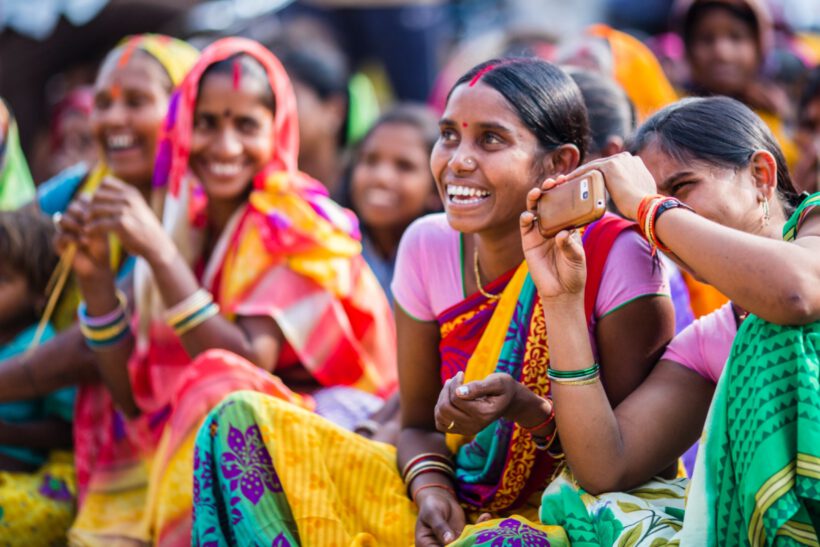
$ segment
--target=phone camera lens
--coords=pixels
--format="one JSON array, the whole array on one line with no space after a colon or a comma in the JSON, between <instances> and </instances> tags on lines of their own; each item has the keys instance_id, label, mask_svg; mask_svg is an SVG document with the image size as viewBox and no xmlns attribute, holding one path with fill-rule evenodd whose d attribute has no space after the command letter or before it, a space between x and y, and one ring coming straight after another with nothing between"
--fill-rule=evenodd
<instances>
[{"instance_id":1,"label":"phone camera lens","mask_svg":"<svg viewBox=\"0 0 820 547\"><path fill-rule=\"evenodd\" d=\"M582 199L585 200L589 198L589 193L588 191L584 191L582 194Z\"/></svg>"}]
</instances>

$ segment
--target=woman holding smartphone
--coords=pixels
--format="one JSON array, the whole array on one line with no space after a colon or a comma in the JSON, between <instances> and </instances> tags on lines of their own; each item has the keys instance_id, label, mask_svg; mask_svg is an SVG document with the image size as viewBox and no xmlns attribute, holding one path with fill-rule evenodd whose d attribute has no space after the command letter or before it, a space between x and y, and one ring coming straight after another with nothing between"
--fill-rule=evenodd
<instances>
[{"instance_id":1,"label":"woman holding smartphone","mask_svg":"<svg viewBox=\"0 0 820 547\"><path fill-rule=\"evenodd\" d=\"M235 393L213 411L198 435L194 534L198 542L242 543L252 537L260 543L322 545L372 540L382 545L445 545L461 537L469 544L475 543L478 531L464 529L485 511L501 518L506 537L566 544L562 529L532 525L542 489L564 464L553 420L550 384L546 377L549 349L543 314L524 260L518 224L527 193L547 178L573 171L584 158L589 129L582 94L561 69L538 59L503 59L480 64L459 79L450 94L430 164L446 213L426 216L407 228L399 248L393 290L396 304L402 425L397 448L353 435L290 404L254 393ZM627 224L609 219L589 228L584 246L601 282L590 284L590 314L577 331L594 345L601 361L609 399L621 402L643 379L673 333L674 319L662 270L653 266L649 248ZM219 465L233 454L231 431L262 431L255 446L263 487L252 502L241 496L228 507L224 493L239 488Z\"/></svg>"}]
</instances>

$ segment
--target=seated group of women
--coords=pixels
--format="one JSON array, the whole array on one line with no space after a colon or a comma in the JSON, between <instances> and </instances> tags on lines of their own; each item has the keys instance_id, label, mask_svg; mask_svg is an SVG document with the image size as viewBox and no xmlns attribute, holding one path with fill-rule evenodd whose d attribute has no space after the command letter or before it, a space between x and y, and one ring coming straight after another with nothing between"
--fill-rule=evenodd
<instances>
[{"instance_id":1,"label":"seated group of women","mask_svg":"<svg viewBox=\"0 0 820 547\"><path fill-rule=\"evenodd\" d=\"M296 104L288 75L274 56L255 41L223 38L200 53L166 37L139 36L109 54L97 77L94 124L105 158L91 170L71 172L39 190L39 209L58 214L57 248L73 276L53 319L64 322L79 299L78 321L6 366L2 374L36 396L79 382L74 422L77 510L68 538L77 545L136 543L216 545L721 545L816 541L820 523L820 408L818 339L820 335L820 196L797 196L779 147L762 121L744 105L727 98L691 99L674 103L650 117L633 135L629 151L585 162L591 133L584 99L570 75L552 64L532 58L497 59L480 64L461 77L449 93L429 165L444 211L416 220L401 237L391 284L394 312L363 256L357 218L331 200L323 186L299 170ZM593 169L600 170L619 216L609 213L589 226L544 238L535 214L542 192ZM728 295L732 302L675 336L675 314L659 249L684 269ZM396 446L353 433L398 390ZM678 459L703 433L704 439L685 508ZM377 202L384 222L400 204L355 189L353 203ZM390 411L362 429L388 440ZM425 185L397 196L432 209ZM395 131L380 138L425 144ZM412 126L411 117L395 116L392 128Z\"/></svg>"}]
</instances>

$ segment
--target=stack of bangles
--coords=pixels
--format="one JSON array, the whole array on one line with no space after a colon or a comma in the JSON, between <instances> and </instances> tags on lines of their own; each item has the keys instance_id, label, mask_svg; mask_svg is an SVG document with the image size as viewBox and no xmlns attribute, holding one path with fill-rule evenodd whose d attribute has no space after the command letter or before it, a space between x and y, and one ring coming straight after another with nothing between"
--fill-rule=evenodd
<instances>
[{"instance_id":1,"label":"stack of bangles","mask_svg":"<svg viewBox=\"0 0 820 547\"><path fill-rule=\"evenodd\" d=\"M130 332L130 323L126 312L127 298L121 291L117 291L118 306L106 315L92 317L88 315L85 302L81 303L78 309L78 317L81 331L88 346L95 350L102 350L115 345L126 337Z\"/></svg>"},{"instance_id":2,"label":"stack of bangles","mask_svg":"<svg viewBox=\"0 0 820 547\"><path fill-rule=\"evenodd\" d=\"M167 311L165 316L166 322L175 332L177 336L181 336L218 314L220 310L218 305L214 302L212 294L204 289L200 288L185 299L175 305Z\"/></svg>"},{"instance_id":3,"label":"stack of bangles","mask_svg":"<svg viewBox=\"0 0 820 547\"><path fill-rule=\"evenodd\" d=\"M671 209L681 207L693 211L690 207L675 198L667 197L657 194L651 194L644 197L640 203L637 212L637 222L642 231L644 236L651 246L653 257L658 250L669 254L670 249L662 244L655 231L657 219L665 212Z\"/></svg>"},{"instance_id":4,"label":"stack of bangles","mask_svg":"<svg viewBox=\"0 0 820 547\"><path fill-rule=\"evenodd\" d=\"M547 375L550 382L559 385L581 386L593 384L599 381L600 377L600 364L596 363L586 369L569 371L559 371L548 367Z\"/></svg>"},{"instance_id":5,"label":"stack of bangles","mask_svg":"<svg viewBox=\"0 0 820 547\"><path fill-rule=\"evenodd\" d=\"M550 409L550 413L544 421L534 426L530 427L518 426L524 431L529 433L535 445L538 450L548 450L553 444L557 436L557 427L553 427L552 431L550 434L548 427L555 419L554 407L551 403ZM538 432L543 431L546 435Z\"/></svg>"},{"instance_id":6,"label":"stack of bangles","mask_svg":"<svg viewBox=\"0 0 820 547\"><path fill-rule=\"evenodd\" d=\"M454 496L456 495L455 490L448 484L441 482L433 482L424 484L411 493L410 488L413 481L421 475L433 472L445 474L450 480L454 479L455 474L452 462L449 458L439 453L429 453L422 453L411 459L404 467L402 473L402 477L410 497L415 503L417 494L424 489L435 487L443 489L449 492Z\"/></svg>"}]
</instances>

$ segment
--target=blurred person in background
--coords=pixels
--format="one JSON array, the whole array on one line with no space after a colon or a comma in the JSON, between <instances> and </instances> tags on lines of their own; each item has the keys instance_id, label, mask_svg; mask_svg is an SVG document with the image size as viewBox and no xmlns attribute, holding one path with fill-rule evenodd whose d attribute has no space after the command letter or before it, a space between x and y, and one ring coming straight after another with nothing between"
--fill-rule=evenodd
<instances>
[{"instance_id":1,"label":"blurred person in background","mask_svg":"<svg viewBox=\"0 0 820 547\"><path fill-rule=\"evenodd\" d=\"M0 210L12 210L31 200L35 191L31 175L19 141L19 135L16 121L4 101L0 98Z\"/></svg>"},{"instance_id":2,"label":"blurred person in background","mask_svg":"<svg viewBox=\"0 0 820 547\"><path fill-rule=\"evenodd\" d=\"M798 122L795 139L799 152L799 158L794 169L795 186L800 191L811 193L820 191L820 65L812 70L806 82L798 110Z\"/></svg>"},{"instance_id":3,"label":"blurred person in background","mask_svg":"<svg viewBox=\"0 0 820 547\"><path fill-rule=\"evenodd\" d=\"M49 134L49 145L48 176L53 177L65 169L81 163L87 166L94 165L98 158L98 151L91 122L95 96L93 87L87 86L82 86L69 91L52 109Z\"/></svg>"}]
</instances>

